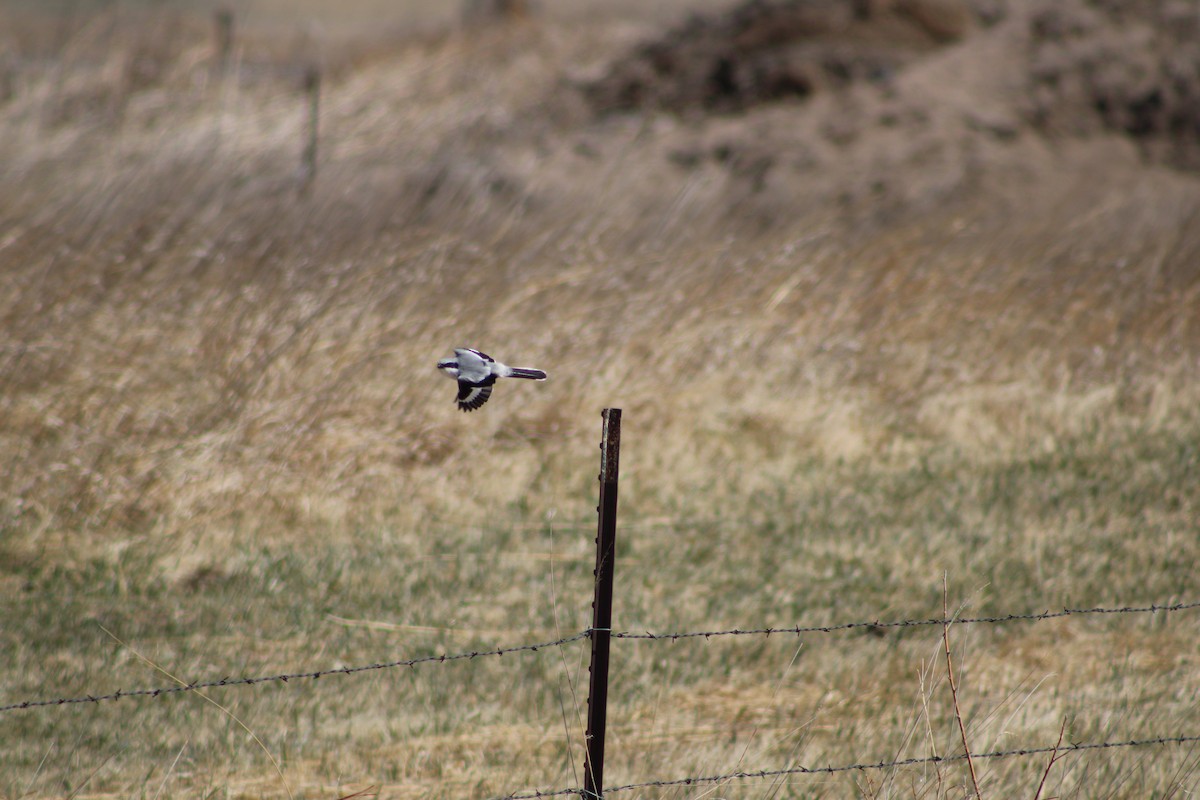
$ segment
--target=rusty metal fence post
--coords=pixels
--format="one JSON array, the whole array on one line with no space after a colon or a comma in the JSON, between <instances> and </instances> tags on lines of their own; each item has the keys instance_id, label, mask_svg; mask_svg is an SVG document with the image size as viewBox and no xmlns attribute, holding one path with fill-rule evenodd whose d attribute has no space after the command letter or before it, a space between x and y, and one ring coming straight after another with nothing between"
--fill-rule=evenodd
<instances>
[{"instance_id":1,"label":"rusty metal fence post","mask_svg":"<svg viewBox=\"0 0 1200 800\"><path fill-rule=\"evenodd\" d=\"M594 591L589 690L587 716L585 769L583 800L599 800L603 793L603 776L614 573L621 417L621 409L608 408L601 412L604 420L601 448L600 494Z\"/></svg>"}]
</instances>

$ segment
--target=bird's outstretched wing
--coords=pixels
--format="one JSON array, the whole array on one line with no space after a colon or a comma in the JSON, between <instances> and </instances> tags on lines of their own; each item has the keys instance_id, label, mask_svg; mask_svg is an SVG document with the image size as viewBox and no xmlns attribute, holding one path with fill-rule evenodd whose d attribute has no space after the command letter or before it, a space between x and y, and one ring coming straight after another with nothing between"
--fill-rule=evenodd
<instances>
[{"instance_id":1,"label":"bird's outstretched wing","mask_svg":"<svg viewBox=\"0 0 1200 800\"><path fill-rule=\"evenodd\" d=\"M462 357L464 353L472 354L483 361L492 362L495 360L488 355L478 350L471 348L456 348L455 351L458 356Z\"/></svg>"},{"instance_id":2,"label":"bird's outstretched wing","mask_svg":"<svg viewBox=\"0 0 1200 800\"><path fill-rule=\"evenodd\" d=\"M495 362L490 356L470 348L455 348L460 378L465 378L473 383L479 383L492 374L491 365Z\"/></svg>"},{"instance_id":3,"label":"bird's outstretched wing","mask_svg":"<svg viewBox=\"0 0 1200 800\"><path fill-rule=\"evenodd\" d=\"M460 380L458 386L457 404L462 411L467 412L477 409L487 402L492 391L492 385L473 385L464 381Z\"/></svg>"}]
</instances>

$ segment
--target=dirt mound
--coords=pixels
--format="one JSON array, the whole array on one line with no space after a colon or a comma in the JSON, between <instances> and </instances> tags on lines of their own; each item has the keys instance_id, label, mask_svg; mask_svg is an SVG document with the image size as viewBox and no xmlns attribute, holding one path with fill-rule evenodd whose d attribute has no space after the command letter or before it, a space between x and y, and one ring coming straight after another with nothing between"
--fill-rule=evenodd
<instances>
[{"instance_id":1,"label":"dirt mound","mask_svg":"<svg viewBox=\"0 0 1200 800\"><path fill-rule=\"evenodd\" d=\"M1030 63L1031 77L1030 118L1038 128L1046 132L1086 135L1108 129L1134 137L1148 159L1191 170L1200 169L1200 11L1193 0L1150 2L1143 0L1054 0L1033 14L1030 25L1031 43Z\"/></svg>"},{"instance_id":2,"label":"dirt mound","mask_svg":"<svg viewBox=\"0 0 1200 800\"><path fill-rule=\"evenodd\" d=\"M888 87L901 72L952 44L970 38L964 47L976 47L983 31L1004 20L1023 26L1022 52L1011 52L993 67L1016 78L1023 94L1014 109L1022 126L1042 134L1084 136L1113 131L1134 138L1147 160L1189 170L1200 169L1200 16L1192 0L749 0L723 13L695 17L611 62L602 76L583 87L588 104L598 113L638 109L659 109L680 113L735 113L780 100L805 98L858 83Z\"/></svg>"},{"instance_id":3,"label":"dirt mound","mask_svg":"<svg viewBox=\"0 0 1200 800\"><path fill-rule=\"evenodd\" d=\"M805 97L823 88L841 86L856 80L883 81L915 57L966 35L971 15L962 0L855 0L751 0L722 15L692 16L685 24L642 46L610 67L606 75L585 88L591 105L600 112L641 108L730 112L782 98Z\"/></svg>"}]
</instances>

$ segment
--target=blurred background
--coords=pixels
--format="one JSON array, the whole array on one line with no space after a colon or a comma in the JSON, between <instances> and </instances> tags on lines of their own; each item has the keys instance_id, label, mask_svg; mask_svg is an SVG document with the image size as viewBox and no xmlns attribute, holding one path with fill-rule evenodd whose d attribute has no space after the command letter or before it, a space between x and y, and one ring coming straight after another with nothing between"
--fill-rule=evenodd
<instances>
[{"instance_id":1,"label":"blurred background","mask_svg":"<svg viewBox=\"0 0 1200 800\"><path fill-rule=\"evenodd\" d=\"M163 683L133 652L188 680L362 663L577 632L588 625L600 408L624 408L621 563L615 625L624 629L816 623L941 614L943 576L952 606L993 613L1175 600L1195 591L1200 325L1200 9L1193 0L769 0L379 2L8 0L0 3L0 630L0 703ZM265 745L199 698L7 713L2 795L280 795L376 789L387 796L457 797L579 785L579 663L574 652L535 661L505 701L509 662L439 675L383 675L221 697ZM644 651L620 655L613 769L622 781L815 761L826 763L961 748L939 679L917 679L941 634L898 632L820 650L800 677L795 646ZM1195 623L1122 623L975 635L977 735L1046 745L1066 720L1077 739L1195 729ZM1054 774L1060 797L1151 796L1197 786L1192 755L1082 755ZM551 373L546 383L505 383L478 413L460 414L434 362L463 345ZM963 776L888 776L725 788L738 796L956 796ZM994 794L1033 793L1044 764L995 762ZM1151 673L1092 674L1114 652ZM1051 673L1063 683L1032 699Z\"/></svg>"}]
</instances>

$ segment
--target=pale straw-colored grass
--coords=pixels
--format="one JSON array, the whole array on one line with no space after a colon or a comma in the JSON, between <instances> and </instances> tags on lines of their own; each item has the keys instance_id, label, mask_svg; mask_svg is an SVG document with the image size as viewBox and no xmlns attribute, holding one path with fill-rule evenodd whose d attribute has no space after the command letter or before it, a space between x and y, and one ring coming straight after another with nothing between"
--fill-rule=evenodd
<instances>
[{"instance_id":1,"label":"pale straw-colored grass","mask_svg":"<svg viewBox=\"0 0 1200 800\"><path fill-rule=\"evenodd\" d=\"M938 616L943 574L963 615L1195 599L1199 230L1195 178L1141 165L1121 141L983 143L956 188L930 184L900 153L875 162L868 143L848 147L817 176L755 192L712 161L682 172L671 153L758 135L784 149L820 132L820 119L788 106L706 121L647 114L594 120L569 87L653 28L653 14L599 18L582 2L534 23L443 35L330 34L323 102L320 174L305 193L295 179L307 107L295 77L304 49L269 45L270 15L250 25L241 58L270 66L245 79L209 71L205 21L171 26L130 12L73 29L52 65L27 69L0 115L5 170L0 175L0 470L3 703L165 683L99 625L185 680L312 670L558 638L588 625L600 408L624 408L617 626L629 630L710 629ZM214 692L279 761L284 777L227 714L191 695L9 713L0 718L2 796L340 796L375 785L381 797L460 797L579 785L587 654L579 643L533 654ZM960 747L936 626L887 633L615 643L608 782L947 754ZM973 750L1051 745L1065 719L1071 742L1198 732L1193 614L953 629L960 696ZM1197 787L1194 750L1186 746L1077 754L1053 767L1047 793L1064 797L1178 796ZM630 792L630 797L960 797L971 791L960 765ZM483 411L463 416L432 362L460 344L551 371L546 384L502 385ZM904 78L897 91L926 99L935 124L960 133L957 102L929 89L958 71L956 50ZM912 198L881 212L836 200L871 164L911 180ZM1046 759L1009 759L979 764L984 797L1034 796ZM157 70L131 85L128 54L137 49ZM833 113L847 98L816 98L812 114Z\"/></svg>"}]
</instances>

